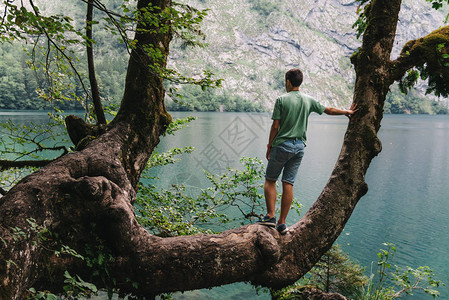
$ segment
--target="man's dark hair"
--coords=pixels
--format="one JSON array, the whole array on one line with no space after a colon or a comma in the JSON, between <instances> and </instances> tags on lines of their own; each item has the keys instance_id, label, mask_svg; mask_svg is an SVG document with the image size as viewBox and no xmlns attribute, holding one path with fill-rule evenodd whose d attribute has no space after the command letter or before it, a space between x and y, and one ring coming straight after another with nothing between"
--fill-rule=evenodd
<instances>
[{"instance_id":1,"label":"man's dark hair","mask_svg":"<svg viewBox=\"0 0 449 300\"><path fill-rule=\"evenodd\" d=\"M285 75L285 80L289 80L293 87L299 87L302 83L303 79L303 75L301 70L299 69L292 69L288 71L287 71Z\"/></svg>"}]
</instances>

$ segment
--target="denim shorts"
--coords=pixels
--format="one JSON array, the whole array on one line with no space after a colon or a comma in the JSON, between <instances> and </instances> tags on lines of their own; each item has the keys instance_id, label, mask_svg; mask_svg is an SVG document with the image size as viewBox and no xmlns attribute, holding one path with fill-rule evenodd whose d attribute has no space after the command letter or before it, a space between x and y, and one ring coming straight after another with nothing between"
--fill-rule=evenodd
<instances>
[{"instance_id":1,"label":"denim shorts","mask_svg":"<svg viewBox=\"0 0 449 300\"><path fill-rule=\"evenodd\" d=\"M276 181L283 169L282 181L289 183L293 185L297 174L298 169L301 163L302 159L304 155L305 144L299 139L289 139L271 149L270 157L267 165L266 174L265 178L270 181Z\"/></svg>"}]
</instances>

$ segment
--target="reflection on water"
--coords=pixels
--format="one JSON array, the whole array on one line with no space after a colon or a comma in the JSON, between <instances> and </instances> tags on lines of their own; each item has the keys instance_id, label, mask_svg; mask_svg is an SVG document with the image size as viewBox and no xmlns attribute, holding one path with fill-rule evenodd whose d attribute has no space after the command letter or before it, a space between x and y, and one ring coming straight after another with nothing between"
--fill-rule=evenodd
<instances>
[{"instance_id":1,"label":"reflection on water","mask_svg":"<svg viewBox=\"0 0 449 300\"><path fill-rule=\"evenodd\" d=\"M446 252L449 247L449 208L447 204L449 193L449 116L400 115L396 116L386 115L383 121L379 136L383 144L383 150L373 161L367 173L366 179L370 191L361 199L338 242L342 245L344 250L369 270L372 261L377 261L377 253L385 241L396 244L398 251L392 263L402 266L417 267L427 265L434 269L439 279L449 285L449 259ZM244 156L253 156L265 161L265 154L271 120L269 114L223 113L173 113L174 118L194 115L199 117L175 136L163 137L157 150L161 152L174 147L194 146L196 150L192 154L183 156L181 161L173 165L153 169L152 174L160 178L158 185L167 188L173 183L185 182L193 188L208 184L202 169L215 173L221 173L228 167L239 167L239 157ZM310 119L306 152L297 179L294 195L307 209L318 196L326 183L338 156L348 120L343 117L321 116L313 115ZM255 288L247 284L239 283L216 288L177 294L175 299L270 299L269 294L257 294ZM19 113L12 117L19 122L32 119L39 119L39 113L23 115ZM301 217L292 212L286 221L291 225ZM440 289L442 299L449 299L449 293L447 289ZM4 120L5 115L0 112L0 120ZM425 298L419 295L412 299ZM41 112L40 118L45 117Z\"/></svg>"}]
</instances>

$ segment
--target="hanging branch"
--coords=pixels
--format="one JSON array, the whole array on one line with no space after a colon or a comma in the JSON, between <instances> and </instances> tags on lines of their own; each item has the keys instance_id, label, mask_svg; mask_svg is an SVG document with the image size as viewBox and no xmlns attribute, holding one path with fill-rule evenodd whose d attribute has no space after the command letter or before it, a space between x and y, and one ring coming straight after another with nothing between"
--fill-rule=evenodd
<instances>
[{"instance_id":1,"label":"hanging branch","mask_svg":"<svg viewBox=\"0 0 449 300\"><path fill-rule=\"evenodd\" d=\"M87 47L87 55L88 67L89 79L91 87L91 94L94 107L94 111L97 117L97 124L106 124L106 121L103 108L100 97L98 85L96 78L94 63L92 41L92 28L93 24L92 20L93 14L93 0L89 0L87 6L86 25Z\"/></svg>"},{"instance_id":2,"label":"hanging branch","mask_svg":"<svg viewBox=\"0 0 449 300\"><path fill-rule=\"evenodd\" d=\"M54 161L56 159L51 159L49 160L23 160L19 161L5 160L0 160L0 171L2 171L14 168L18 168L18 169L22 168L31 167L35 167L40 168L45 166Z\"/></svg>"},{"instance_id":3,"label":"hanging branch","mask_svg":"<svg viewBox=\"0 0 449 300\"><path fill-rule=\"evenodd\" d=\"M10 120L0 126L0 145L2 145L1 153L2 155L6 154L7 157L15 157L10 159L4 159L0 160L0 171L1 171L13 168L36 167L41 167L67 154L69 150L66 146L54 144L52 147L49 143L50 139L56 141L60 134L53 132L53 124L47 124L46 126L42 126L31 123L23 126L18 127ZM38 154L42 152L49 152L54 151L62 152L59 155L52 159L47 159ZM7 137L5 140L2 136ZM27 144L27 147L22 146Z\"/></svg>"},{"instance_id":4,"label":"hanging branch","mask_svg":"<svg viewBox=\"0 0 449 300\"><path fill-rule=\"evenodd\" d=\"M83 2L89 5L92 1L92 7L93 7L106 14L110 21L114 26L117 30L126 47L126 49L129 55L131 53L129 39L126 33L126 30L123 25L121 20L134 21L136 21L136 19L131 17L114 12L108 9L107 8L104 4L97 0L80 0ZM119 18L119 20L116 19Z\"/></svg>"},{"instance_id":5,"label":"hanging branch","mask_svg":"<svg viewBox=\"0 0 449 300\"><path fill-rule=\"evenodd\" d=\"M3 15L1 24L0 25L3 25L5 21L7 14L8 10L8 6L5 6Z\"/></svg>"},{"instance_id":6,"label":"hanging branch","mask_svg":"<svg viewBox=\"0 0 449 300\"><path fill-rule=\"evenodd\" d=\"M79 73L76 68L73 64L72 59L65 53L63 49L61 49L51 37L44 26L39 26L39 29L44 33L48 40L50 44L54 46L57 51L62 54L63 57L65 58L76 75L85 93L88 94L88 92L86 86L85 86L80 74ZM35 16L40 18L39 12L36 7L32 0L28 0L32 8L35 15ZM49 68L47 65L47 69Z\"/></svg>"}]
</instances>

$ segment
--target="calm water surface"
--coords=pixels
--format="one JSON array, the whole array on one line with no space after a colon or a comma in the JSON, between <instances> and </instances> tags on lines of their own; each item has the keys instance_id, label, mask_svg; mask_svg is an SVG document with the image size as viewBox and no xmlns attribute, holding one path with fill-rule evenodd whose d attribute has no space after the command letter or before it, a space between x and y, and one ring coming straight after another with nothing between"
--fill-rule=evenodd
<instances>
[{"instance_id":1,"label":"calm water surface","mask_svg":"<svg viewBox=\"0 0 449 300\"><path fill-rule=\"evenodd\" d=\"M379 136L383 144L383 150L373 161L366 175L369 191L360 201L338 241L349 254L369 271L372 262L377 262L377 253L384 242L395 243L398 250L392 263L404 267L430 266L437 273L437 278L449 285L449 222L448 218L449 212L449 116L401 115L386 115L383 120ZM194 146L196 150L174 165L153 170L153 174L160 177L159 186L169 187L171 183L184 183L193 187L205 186L206 182L202 169L215 173L223 172L226 167L239 167L240 156L255 156L266 162L265 157L266 145L271 121L268 114L224 113L178 113L172 113L174 117L197 116L198 118L175 136L163 137L158 148L159 152L175 147ZM295 185L294 195L304 206L303 214L311 206L325 185L338 156L347 124L346 117L338 117L313 115L310 119L306 152ZM270 299L269 294L259 293L250 285L239 283L211 289L176 294L175 299ZM19 123L29 120L46 119L44 114L0 113L0 121L10 118ZM300 217L292 212L287 219L288 225L295 223ZM440 287L441 299L449 299L449 289ZM422 295L415 295L414 299L429 299Z\"/></svg>"},{"instance_id":2,"label":"calm water surface","mask_svg":"<svg viewBox=\"0 0 449 300\"><path fill-rule=\"evenodd\" d=\"M403 115L385 115L379 134L384 149L373 161L366 175L369 191L360 201L338 241L349 254L369 271L373 262L377 262L377 254L385 241L396 244L397 252L392 263L404 267L431 266L441 281L449 285L449 217L449 116ZM176 136L163 138L160 145L160 150L192 144L197 149L190 157L169 168L165 168L158 173L166 187L177 178L194 185L201 181L201 168L217 173L225 166L238 167L238 157L243 156L254 156L264 160L267 140L271 121L268 114L222 113L173 113L175 117L195 115L199 118ZM307 148L294 190L295 197L304 205L304 213L316 199L325 185L339 154L348 119L342 117L313 115L309 123ZM207 299L224 298L237 299L244 295L248 298L269 299L268 295L257 295L252 286L240 284L211 289L203 292L188 293L178 296L184 299ZM448 287L439 288L442 299L449 299ZM292 224L301 218L292 212L286 221ZM414 299L428 299L423 295L415 294Z\"/></svg>"}]
</instances>

